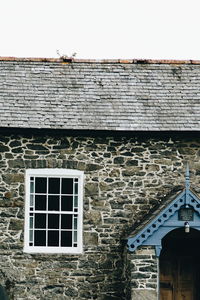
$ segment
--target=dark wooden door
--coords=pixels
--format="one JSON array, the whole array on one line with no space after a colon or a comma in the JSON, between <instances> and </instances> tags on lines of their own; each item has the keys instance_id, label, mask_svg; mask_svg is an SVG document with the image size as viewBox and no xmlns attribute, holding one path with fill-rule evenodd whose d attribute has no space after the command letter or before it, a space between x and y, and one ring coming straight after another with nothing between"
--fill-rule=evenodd
<instances>
[{"instance_id":1,"label":"dark wooden door","mask_svg":"<svg viewBox=\"0 0 200 300\"><path fill-rule=\"evenodd\" d=\"M173 300L174 286L174 277L173 273L174 273L172 261L169 261L169 259L162 259L164 260L160 260L160 300Z\"/></svg>"},{"instance_id":2,"label":"dark wooden door","mask_svg":"<svg viewBox=\"0 0 200 300\"><path fill-rule=\"evenodd\" d=\"M198 283L198 263L194 257L181 256L181 257L161 259L160 264L160 300L199 300L198 291L199 288Z\"/></svg>"},{"instance_id":3,"label":"dark wooden door","mask_svg":"<svg viewBox=\"0 0 200 300\"><path fill-rule=\"evenodd\" d=\"M159 261L160 261L160 300L200 300L200 231L191 228L190 233L185 233L184 228L174 230L165 236L162 241L162 249Z\"/></svg>"}]
</instances>

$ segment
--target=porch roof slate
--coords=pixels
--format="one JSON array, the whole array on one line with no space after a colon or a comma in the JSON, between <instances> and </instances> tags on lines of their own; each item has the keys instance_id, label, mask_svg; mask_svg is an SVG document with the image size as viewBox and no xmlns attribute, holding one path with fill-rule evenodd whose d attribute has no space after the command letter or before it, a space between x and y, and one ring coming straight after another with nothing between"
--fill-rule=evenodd
<instances>
[{"instance_id":1,"label":"porch roof slate","mask_svg":"<svg viewBox=\"0 0 200 300\"><path fill-rule=\"evenodd\" d=\"M118 60L97 61L92 60L56 59L46 59L0 58L0 127L29 128L88 130L140 131L200 131L200 61Z\"/></svg>"}]
</instances>

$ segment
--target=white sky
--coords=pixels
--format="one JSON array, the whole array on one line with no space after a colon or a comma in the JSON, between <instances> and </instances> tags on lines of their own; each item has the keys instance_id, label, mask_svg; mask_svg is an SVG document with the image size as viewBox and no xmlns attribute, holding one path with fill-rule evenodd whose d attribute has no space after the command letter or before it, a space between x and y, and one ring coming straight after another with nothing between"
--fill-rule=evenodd
<instances>
[{"instance_id":1,"label":"white sky","mask_svg":"<svg viewBox=\"0 0 200 300\"><path fill-rule=\"evenodd\" d=\"M164 59L200 59L200 0L194 0L83 0L0 0L0 26L1 30L0 39L0 56L35 57L58 57L57 50L63 55L71 55L76 52L76 58L141 58Z\"/></svg>"}]
</instances>

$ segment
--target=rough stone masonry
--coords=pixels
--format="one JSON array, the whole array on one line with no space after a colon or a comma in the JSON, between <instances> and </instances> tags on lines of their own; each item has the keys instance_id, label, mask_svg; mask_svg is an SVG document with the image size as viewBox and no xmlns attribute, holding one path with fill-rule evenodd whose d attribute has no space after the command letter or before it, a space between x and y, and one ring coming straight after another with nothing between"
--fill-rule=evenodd
<instances>
[{"instance_id":1,"label":"rough stone masonry","mask_svg":"<svg viewBox=\"0 0 200 300\"><path fill-rule=\"evenodd\" d=\"M76 133L69 135L69 133L46 131L23 131L7 130L7 134L1 131L0 140L0 268L0 283L6 289L10 299L24 300L29 299L60 299L79 300L89 299L108 300L131 299L131 293L143 297L145 290L154 295L157 287L156 280L157 276L154 257L150 249L146 251L143 258L136 254L128 254L126 248L126 237L147 213L153 207L161 203L170 192L184 184L184 173L186 161L190 163L192 187L196 193L200 192L199 186L200 174L200 134L155 134L151 133L143 135L133 133L105 135L88 133L81 135ZM29 254L23 253L24 213L24 173L26 168L62 168L84 170L84 253L79 255L60 254Z\"/></svg>"}]
</instances>

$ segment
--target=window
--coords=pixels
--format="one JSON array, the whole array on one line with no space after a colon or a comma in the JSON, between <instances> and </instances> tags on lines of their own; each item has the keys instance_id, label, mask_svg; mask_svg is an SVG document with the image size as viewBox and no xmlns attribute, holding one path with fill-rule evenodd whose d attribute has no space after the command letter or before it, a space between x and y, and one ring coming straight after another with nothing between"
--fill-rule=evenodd
<instances>
[{"instance_id":1,"label":"window","mask_svg":"<svg viewBox=\"0 0 200 300\"><path fill-rule=\"evenodd\" d=\"M83 178L83 172L75 170L55 169L28 169L26 172L26 198L25 221L25 242L24 251L31 253L82 253L82 200Z\"/></svg>"}]
</instances>

